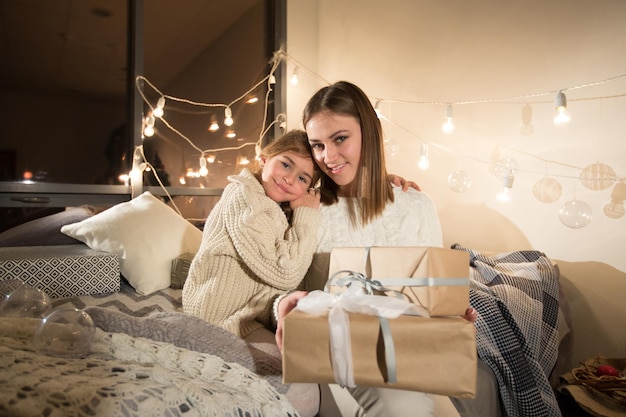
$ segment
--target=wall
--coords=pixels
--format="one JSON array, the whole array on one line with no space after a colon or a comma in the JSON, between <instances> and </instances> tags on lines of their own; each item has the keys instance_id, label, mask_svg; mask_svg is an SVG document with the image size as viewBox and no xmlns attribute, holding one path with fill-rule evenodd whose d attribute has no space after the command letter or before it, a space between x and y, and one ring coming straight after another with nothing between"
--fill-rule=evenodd
<instances>
[{"instance_id":1,"label":"wall","mask_svg":"<svg viewBox=\"0 0 626 417\"><path fill-rule=\"evenodd\" d=\"M626 3L617 0L592 2L557 0L553 1L501 2L494 0L436 2L405 0L386 2L374 0L316 1L288 0L288 75L298 66L299 84L288 86L288 128L301 127L300 114L307 99L320 86L343 78L362 86L387 119L383 123L388 143L388 170L417 182L436 202L442 222L445 246L457 242L476 249L493 250L538 249L560 263L564 289L574 316L574 362L598 354L626 356L626 311L621 303L626 292L626 216L616 219L603 215L603 206L610 200L616 177L623 181L626 174L626 111L626 35L622 23L626 17ZM570 228L560 220L559 210L571 200L588 204L593 220L584 228ZM505 205L495 200L495 195L503 186L496 174L514 162L514 171L513 199ZM555 93L564 89L572 122L557 128L553 123ZM580 181L582 169L599 162L615 170L609 181ZM456 192L448 183L449 174L461 170L472 184L466 192ZM446 136L441 130L446 104L453 103L456 132ZM416 167L421 144L429 144L430 169L423 171ZM531 113L532 132L520 129L529 104ZM561 194L545 194L552 190L545 185L554 180L561 186Z\"/></svg>"}]
</instances>

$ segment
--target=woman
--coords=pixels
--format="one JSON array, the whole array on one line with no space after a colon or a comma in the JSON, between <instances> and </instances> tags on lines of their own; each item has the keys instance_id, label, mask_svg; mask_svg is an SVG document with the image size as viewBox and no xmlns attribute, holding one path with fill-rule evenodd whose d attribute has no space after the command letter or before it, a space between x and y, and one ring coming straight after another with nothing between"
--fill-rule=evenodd
<instances>
[{"instance_id":1,"label":"woman","mask_svg":"<svg viewBox=\"0 0 626 417\"><path fill-rule=\"evenodd\" d=\"M405 191L390 184L385 162L382 127L374 109L365 93L355 85L342 81L321 89L308 101L303 114L303 121L316 163L326 175L321 179L322 201L322 223L318 239L318 249L302 287L306 291L322 289L328 276L328 263L332 247L361 246L442 246L442 234L435 206L427 194L410 189ZM325 409L324 396L331 392L334 397L343 397L338 403L341 415L430 416L433 412L432 397L423 393L381 388L344 388L332 385L321 388L323 397L321 414L338 412ZM277 320L276 340L278 345L282 349L282 319L308 292L297 291L278 298L273 306ZM451 413L458 415L446 397L438 397ZM466 314L467 319L474 321L477 313L471 307ZM346 402L347 393L356 401Z\"/></svg>"}]
</instances>

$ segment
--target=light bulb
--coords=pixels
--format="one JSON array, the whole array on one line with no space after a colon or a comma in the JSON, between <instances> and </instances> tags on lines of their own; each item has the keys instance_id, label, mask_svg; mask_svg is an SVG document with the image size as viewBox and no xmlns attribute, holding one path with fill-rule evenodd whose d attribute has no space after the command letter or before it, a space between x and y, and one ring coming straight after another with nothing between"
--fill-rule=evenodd
<instances>
[{"instance_id":1,"label":"light bulb","mask_svg":"<svg viewBox=\"0 0 626 417\"><path fill-rule=\"evenodd\" d=\"M272 73L269 78L269 84L271 85L276 84L276 78L274 74Z\"/></svg>"},{"instance_id":2,"label":"light bulb","mask_svg":"<svg viewBox=\"0 0 626 417\"><path fill-rule=\"evenodd\" d=\"M236 132L234 130L230 129L226 134L226 137L230 139L232 139L236 137Z\"/></svg>"},{"instance_id":3,"label":"light bulb","mask_svg":"<svg viewBox=\"0 0 626 417\"><path fill-rule=\"evenodd\" d=\"M208 170L206 166L207 161L203 154L202 154L199 160L200 169L198 171L201 176L205 176L208 174Z\"/></svg>"},{"instance_id":4,"label":"light bulb","mask_svg":"<svg viewBox=\"0 0 626 417\"><path fill-rule=\"evenodd\" d=\"M155 131L153 126L148 126L150 125L146 126L143 132L144 136L148 137L152 137L154 135Z\"/></svg>"},{"instance_id":5,"label":"light bulb","mask_svg":"<svg viewBox=\"0 0 626 417\"><path fill-rule=\"evenodd\" d=\"M505 176L503 180L503 188L496 194L496 199L501 202L507 202L511 201L512 197L512 189L514 178L512 171L510 174Z\"/></svg>"},{"instance_id":6,"label":"light bulb","mask_svg":"<svg viewBox=\"0 0 626 417\"><path fill-rule=\"evenodd\" d=\"M418 167L422 170L426 170L430 167L430 162L428 156L428 144L425 143L420 146L420 157L418 163Z\"/></svg>"},{"instance_id":7,"label":"light bulb","mask_svg":"<svg viewBox=\"0 0 626 417\"><path fill-rule=\"evenodd\" d=\"M225 111L225 115L224 124L227 126L232 126L233 124L232 111L230 107L226 107Z\"/></svg>"},{"instance_id":8,"label":"light bulb","mask_svg":"<svg viewBox=\"0 0 626 417\"><path fill-rule=\"evenodd\" d=\"M219 130L219 126L220 127L215 116L211 116L211 119L210 124L208 130L212 132Z\"/></svg>"},{"instance_id":9,"label":"light bulb","mask_svg":"<svg viewBox=\"0 0 626 417\"><path fill-rule=\"evenodd\" d=\"M155 120L154 116L152 115L148 115L144 120L144 124L145 126L143 132L144 136L149 137L153 136L155 132L154 128Z\"/></svg>"},{"instance_id":10,"label":"light bulb","mask_svg":"<svg viewBox=\"0 0 626 417\"><path fill-rule=\"evenodd\" d=\"M565 94L559 90L555 98L555 102L556 114L554 118L554 125L562 125L567 123L571 120L571 116L567 110L567 102Z\"/></svg>"},{"instance_id":11,"label":"light bulb","mask_svg":"<svg viewBox=\"0 0 626 417\"><path fill-rule=\"evenodd\" d=\"M381 100L377 100L375 105L374 109L378 118L381 118L382 113L381 112L380 108L381 104Z\"/></svg>"},{"instance_id":12,"label":"light bulb","mask_svg":"<svg viewBox=\"0 0 626 417\"><path fill-rule=\"evenodd\" d=\"M442 125L442 129L443 133L448 134L452 134L455 130L455 126L453 117L453 113L452 106L448 105L446 108L444 121Z\"/></svg>"},{"instance_id":13,"label":"light bulb","mask_svg":"<svg viewBox=\"0 0 626 417\"><path fill-rule=\"evenodd\" d=\"M162 95L158 100L156 106L153 111L153 115L158 118L162 117L164 113L165 98Z\"/></svg>"},{"instance_id":14,"label":"light bulb","mask_svg":"<svg viewBox=\"0 0 626 417\"><path fill-rule=\"evenodd\" d=\"M290 81L292 85L296 85L299 83L298 72L298 68L297 66L294 70L292 75Z\"/></svg>"},{"instance_id":15,"label":"light bulb","mask_svg":"<svg viewBox=\"0 0 626 417\"><path fill-rule=\"evenodd\" d=\"M216 158L215 155L209 155L206 159L208 163L214 163Z\"/></svg>"}]
</instances>

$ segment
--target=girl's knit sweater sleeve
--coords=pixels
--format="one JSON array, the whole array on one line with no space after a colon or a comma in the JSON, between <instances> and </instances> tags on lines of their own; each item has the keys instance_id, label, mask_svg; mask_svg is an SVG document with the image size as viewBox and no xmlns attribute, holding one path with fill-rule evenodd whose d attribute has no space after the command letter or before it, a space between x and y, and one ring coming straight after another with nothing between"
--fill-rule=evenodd
<instances>
[{"instance_id":1,"label":"girl's knit sweater sleeve","mask_svg":"<svg viewBox=\"0 0 626 417\"><path fill-rule=\"evenodd\" d=\"M266 196L261 185L252 177L253 183L248 186L239 188L240 191L229 196L233 199L228 206L228 211L225 215L225 224L236 251L248 268L263 282L280 290L292 290L299 284L308 269L317 246L317 235L322 216L317 208L301 207L294 210L291 227L277 203Z\"/></svg>"}]
</instances>

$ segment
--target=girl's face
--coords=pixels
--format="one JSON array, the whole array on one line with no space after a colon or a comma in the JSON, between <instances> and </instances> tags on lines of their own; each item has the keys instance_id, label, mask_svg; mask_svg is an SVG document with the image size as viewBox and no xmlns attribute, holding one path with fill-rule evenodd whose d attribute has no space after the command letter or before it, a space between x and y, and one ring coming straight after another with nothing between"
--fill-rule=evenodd
<instances>
[{"instance_id":1,"label":"girl's face","mask_svg":"<svg viewBox=\"0 0 626 417\"><path fill-rule=\"evenodd\" d=\"M362 139L360 124L356 118L329 112L321 112L314 115L307 123L305 127L316 163L335 183L341 187L347 186L355 180L360 162Z\"/></svg>"},{"instance_id":2,"label":"girl's face","mask_svg":"<svg viewBox=\"0 0 626 417\"><path fill-rule=\"evenodd\" d=\"M274 156L269 158L262 156L261 161L263 167L261 175L261 182L267 196L278 203L293 201L305 194L312 185L312 179L314 172L314 164L311 158L306 158L289 151Z\"/></svg>"}]
</instances>

